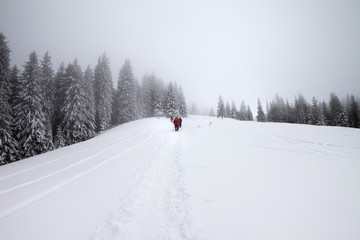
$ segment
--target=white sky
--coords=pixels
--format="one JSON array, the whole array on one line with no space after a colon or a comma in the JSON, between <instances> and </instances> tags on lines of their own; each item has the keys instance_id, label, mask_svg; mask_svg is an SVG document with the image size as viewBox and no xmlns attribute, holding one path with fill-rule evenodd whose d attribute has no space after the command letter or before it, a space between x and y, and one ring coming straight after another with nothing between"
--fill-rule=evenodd
<instances>
[{"instance_id":1,"label":"white sky","mask_svg":"<svg viewBox=\"0 0 360 240\"><path fill-rule=\"evenodd\" d=\"M341 97L347 93L360 95L360 0L249 0L245 1L237 0L183 0L179 1L163 0L88 0L84 1L68 0L0 0L0 32L4 33L11 49L12 64L23 65L31 51L35 50L41 58L46 51L50 52L55 72L62 61L67 64L77 57L84 68L89 64L94 67L99 56L106 52L110 60L114 83L116 84L119 70L127 57L131 60L136 78L141 81L144 73L153 71L166 82L175 81L182 85L188 105L195 101L199 107L211 106L216 110L218 95L222 95L225 101L234 101L239 108L242 98L250 105L255 115L257 98L261 99L264 108L266 99L271 100L276 93L292 102L295 96L300 92L310 101L312 96L327 100L331 92L335 92Z\"/></svg>"}]
</instances>

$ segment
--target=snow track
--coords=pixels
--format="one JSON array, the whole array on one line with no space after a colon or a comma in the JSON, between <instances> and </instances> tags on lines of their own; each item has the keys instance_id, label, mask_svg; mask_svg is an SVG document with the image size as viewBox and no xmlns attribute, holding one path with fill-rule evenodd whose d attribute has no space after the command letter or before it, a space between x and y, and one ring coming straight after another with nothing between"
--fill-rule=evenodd
<instances>
[{"instance_id":1,"label":"snow track","mask_svg":"<svg viewBox=\"0 0 360 240\"><path fill-rule=\"evenodd\" d=\"M96 170L109 162L122 156L131 151L136 149L150 140L156 130L156 128L148 135L146 139L138 142L138 143L124 151L106 159L102 159L101 161L97 163L93 166L83 170L75 175L66 179L65 181L60 182L55 185L32 196L25 200L23 200L16 204L8 206L0 211L0 219L4 218L36 202L59 189L71 183ZM3 190L0 191L0 196L4 195L11 192L26 186L39 182L75 167L91 160L95 159L100 156L123 143L123 140L137 139L136 138L143 135L145 131L130 138L124 138L117 141L110 146L104 149L89 157L84 158L65 167L51 173L15 186L14 187ZM36 167L24 170L14 174L7 176L7 178L10 176L15 176L28 171L33 170L37 168L46 166L47 162ZM73 154L69 154L63 157L58 158L52 162L83 152L85 150L81 150ZM87 151L90 149L86 149Z\"/></svg>"},{"instance_id":2,"label":"snow track","mask_svg":"<svg viewBox=\"0 0 360 240\"><path fill-rule=\"evenodd\" d=\"M113 213L109 218L105 220L90 239L95 240L114 240L147 239L151 240L170 239L195 239L191 233L191 224L188 214L187 199L188 195L185 188L183 180L183 174L184 168L181 157L182 148L181 143L181 139L182 132L174 133L170 132L157 149L145 169L136 175L134 184L122 194L119 203L120 208Z\"/></svg>"}]
</instances>

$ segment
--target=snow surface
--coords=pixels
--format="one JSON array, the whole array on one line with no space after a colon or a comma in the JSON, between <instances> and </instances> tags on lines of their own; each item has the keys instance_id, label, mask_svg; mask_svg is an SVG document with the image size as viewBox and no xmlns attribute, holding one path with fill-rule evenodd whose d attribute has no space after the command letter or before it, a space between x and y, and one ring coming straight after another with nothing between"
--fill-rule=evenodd
<instances>
[{"instance_id":1,"label":"snow surface","mask_svg":"<svg viewBox=\"0 0 360 240\"><path fill-rule=\"evenodd\" d=\"M99 240L134 239L139 240L216 239L250 239L353 240L360 240L360 130L356 129L289 124L247 122L206 117L191 116L183 121L183 129L175 133L169 120L152 118L139 120L119 126L87 141L1 167L0 172L0 240Z\"/></svg>"}]
</instances>

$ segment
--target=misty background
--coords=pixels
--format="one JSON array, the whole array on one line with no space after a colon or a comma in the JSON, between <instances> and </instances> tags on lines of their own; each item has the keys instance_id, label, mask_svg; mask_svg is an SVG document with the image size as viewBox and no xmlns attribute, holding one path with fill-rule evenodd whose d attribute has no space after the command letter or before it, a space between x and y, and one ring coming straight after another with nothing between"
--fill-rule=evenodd
<instances>
[{"instance_id":1,"label":"misty background","mask_svg":"<svg viewBox=\"0 0 360 240\"><path fill-rule=\"evenodd\" d=\"M163 0L143 1L90 0L86 1L65 0L61 1L37 0L0 0L0 32L4 33L11 49L11 64L21 67L34 49L40 57L49 50L55 72L62 61L66 64L77 58L84 69L89 64L94 68L99 57L105 52L110 60L113 81L116 85L120 69L126 58L131 60L135 77L141 83L144 74L153 72L166 82L175 81L182 86L189 108L194 101L200 110L211 107L216 110L219 94L226 102L234 100L238 108L242 100L249 104L255 116L258 96L265 107L266 99L270 100L277 94L292 101L300 91L309 101L314 96L321 100L328 100L331 92L335 92L341 98L348 94L360 95L360 1L355 0L255 1L204 1L167 1Z\"/></svg>"}]
</instances>

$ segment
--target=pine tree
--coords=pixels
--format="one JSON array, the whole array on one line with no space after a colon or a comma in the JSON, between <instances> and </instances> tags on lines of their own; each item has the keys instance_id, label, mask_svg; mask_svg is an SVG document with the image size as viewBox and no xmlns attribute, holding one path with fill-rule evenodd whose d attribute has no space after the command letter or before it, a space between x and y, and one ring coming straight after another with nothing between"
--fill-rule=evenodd
<instances>
[{"instance_id":1,"label":"pine tree","mask_svg":"<svg viewBox=\"0 0 360 240\"><path fill-rule=\"evenodd\" d=\"M95 110L94 90L93 88L94 84L94 74L90 66L88 66L84 73L84 75L83 84L86 95L85 94L86 110L87 111L86 118L87 116L86 122L88 122L89 133L89 137L91 137L95 136L95 131L96 125L95 120L96 108Z\"/></svg>"},{"instance_id":2,"label":"pine tree","mask_svg":"<svg viewBox=\"0 0 360 240\"><path fill-rule=\"evenodd\" d=\"M251 121L255 120L253 119L253 115L251 110L248 104L247 106L247 111L246 109L247 113L246 116L246 120Z\"/></svg>"},{"instance_id":3,"label":"pine tree","mask_svg":"<svg viewBox=\"0 0 360 240\"><path fill-rule=\"evenodd\" d=\"M117 90L117 99L119 107L117 119L117 123L125 123L139 118L137 106L137 102L136 95L134 79L131 65L130 61L127 59L122 67L120 71Z\"/></svg>"},{"instance_id":4,"label":"pine tree","mask_svg":"<svg viewBox=\"0 0 360 240\"><path fill-rule=\"evenodd\" d=\"M348 127L348 116L344 107L342 107L340 111L338 113L335 118L335 126L346 127Z\"/></svg>"},{"instance_id":5,"label":"pine tree","mask_svg":"<svg viewBox=\"0 0 360 240\"><path fill-rule=\"evenodd\" d=\"M258 99L257 115L257 121L260 122L265 122L266 118L265 119L265 114L264 112L259 98Z\"/></svg>"},{"instance_id":6,"label":"pine tree","mask_svg":"<svg viewBox=\"0 0 360 240\"><path fill-rule=\"evenodd\" d=\"M109 61L105 53L100 59L99 57L98 63L94 71L94 93L96 114L95 118L97 131L103 131L107 129L111 126L112 106L113 95L112 94L113 90L113 86Z\"/></svg>"},{"instance_id":7,"label":"pine tree","mask_svg":"<svg viewBox=\"0 0 360 240\"><path fill-rule=\"evenodd\" d=\"M217 111L217 117L219 117L224 118L225 114L225 106L223 100L221 96L219 96L218 106Z\"/></svg>"},{"instance_id":8,"label":"pine tree","mask_svg":"<svg viewBox=\"0 0 360 240\"><path fill-rule=\"evenodd\" d=\"M95 126L93 121L93 117L88 109L88 101L85 83L83 75L81 68L76 59L73 64L69 64L65 71L65 77L67 82L69 82L69 87L66 92L66 96L61 112L64 117L62 123L65 140L66 145L68 145L86 140L94 136L95 132Z\"/></svg>"},{"instance_id":9,"label":"pine tree","mask_svg":"<svg viewBox=\"0 0 360 240\"><path fill-rule=\"evenodd\" d=\"M295 111L297 119L297 123L304 124L308 124L310 121L310 109L308 104L302 94L299 94L297 99L296 97L295 100Z\"/></svg>"},{"instance_id":10,"label":"pine tree","mask_svg":"<svg viewBox=\"0 0 360 240\"><path fill-rule=\"evenodd\" d=\"M51 59L48 52L46 52L41 62L41 83L43 98L44 99L43 104L43 109L46 120L46 129L47 149L50 150L54 149L53 140L52 142L53 136L53 132L52 123L54 112L54 92L53 90L54 72L52 68Z\"/></svg>"},{"instance_id":11,"label":"pine tree","mask_svg":"<svg viewBox=\"0 0 360 240\"><path fill-rule=\"evenodd\" d=\"M360 114L359 105L354 96L352 94L350 98L348 118L349 122L349 127L358 128L360 127Z\"/></svg>"},{"instance_id":12,"label":"pine tree","mask_svg":"<svg viewBox=\"0 0 360 240\"><path fill-rule=\"evenodd\" d=\"M63 117L61 109L65 100L66 95L66 91L69 87L69 83L66 82L65 70L64 63L61 63L54 79L54 100L53 104L54 108L54 113L52 121L53 125L53 132L57 133L58 129L58 127L62 128L61 124L63 121Z\"/></svg>"},{"instance_id":13,"label":"pine tree","mask_svg":"<svg viewBox=\"0 0 360 240\"><path fill-rule=\"evenodd\" d=\"M338 126L339 122L338 116L341 114L342 108L343 108L339 99L335 93L331 93L330 95L329 106L329 124L332 126Z\"/></svg>"},{"instance_id":14,"label":"pine tree","mask_svg":"<svg viewBox=\"0 0 360 240\"><path fill-rule=\"evenodd\" d=\"M226 118L230 118L231 116L231 108L229 102L227 101L225 105L225 116Z\"/></svg>"},{"instance_id":15,"label":"pine tree","mask_svg":"<svg viewBox=\"0 0 360 240\"><path fill-rule=\"evenodd\" d=\"M162 91L163 91L160 85L157 83L155 90L154 96L154 100L153 105L155 106L154 109L154 116L159 117L164 115L164 112L162 102Z\"/></svg>"},{"instance_id":16,"label":"pine tree","mask_svg":"<svg viewBox=\"0 0 360 240\"><path fill-rule=\"evenodd\" d=\"M16 137L19 143L20 153L20 157L23 158L29 157L48 151L49 143L49 139L46 138L46 120L43 104L44 101L42 92L41 77L41 72L37 56L34 50L29 57L29 61L25 63L23 72L20 79L21 85L21 89L19 93L19 98L20 102L15 106L15 127Z\"/></svg>"},{"instance_id":17,"label":"pine tree","mask_svg":"<svg viewBox=\"0 0 360 240\"><path fill-rule=\"evenodd\" d=\"M168 86L167 95L166 93L165 102L165 106L164 110L166 115L166 117L174 117L178 116L177 106L176 105L175 94L172 82L170 82Z\"/></svg>"},{"instance_id":18,"label":"pine tree","mask_svg":"<svg viewBox=\"0 0 360 240\"><path fill-rule=\"evenodd\" d=\"M16 140L12 136L12 131L11 126L13 121L12 116L11 107L9 103L9 100L11 96L10 80L11 76L10 69L10 50L5 40L5 36L0 32L0 165L1 165L15 161L18 153L18 144Z\"/></svg>"},{"instance_id":19,"label":"pine tree","mask_svg":"<svg viewBox=\"0 0 360 240\"><path fill-rule=\"evenodd\" d=\"M297 118L296 114L295 109L292 104L289 103L288 99L286 99L285 109L286 121L288 123L295 123L297 122Z\"/></svg>"},{"instance_id":20,"label":"pine tree","mask_svg":"<svg viewBox=\"0 0 360 240\"><path fill-rule=\"evenodd\" d=\"M242 121L243 121L247 120L247 111L246 106L244 100L242 100L238 114L238 119Z\"/></svg>"},{"instance_id":21,"label":"pine tree","mask_svg":"<svg viewBox=\"0 0 360 240\"><path fill-rule=\"evenodd\" d=\"M154 107L155 99L155 90L156 78L154 73L150 74L146 74L143 76L142 85L142 90L144 111L145 117L152 117L156 114L154 113L155 105Z\"/></svg>"},{"instance_id":22,"label":"pine tree","mask_svg":"<svg viewBox=\"0 0 360 240\"><path fill-rule=\"evenodd\" d=\"M330 113L329 108L326 102L324 101L323 101L321 106L322 112L324 116L324 121L325 125L330 125Z\"/></svg>"},{"instance_id":23,"label":"pine tree","mask_svg":"<svg viewBox=\"0 0 360 240\"><path fill-rule=\"evenodd\" d=\"M314 97L313 96L312 103L310 111L310 119L309 124L316 125L325 125L325 123L324 116L316 98Z\"/></svg>"},{"instance_id":24,"label":"pine tree","mask_svg":"<svg viewBox=\"0 0 360 240\"><path fill-rule=\"evenodd\" d=\"M184 94L183 93L182 87L180 86L178 94L178 104L179 116L182 117L187 117L187 108Z\"/></svg>"},{"instance_id":25,"label":"pine tree","mask_svg":"<svg viewBox=\"0 0 360 240\"><path fill-rule=\"evenodd\" d=\"M231 108L231 116L230 117L234 119L236 119L236 118L238 114L236 106L234 101L232 101Z\"/></svg>"},{"instance_id":26,"label":"pine tree","mask_svg":"<svg viewBox=\"0 0 360 240\"><path fill-rule=\"evenodd\" d=\"M142 89L136 78L134 80L135 95L136 101L137 114L137 118L141 118L145 117L145 114L143 102L143 96Z\"/></svg>"}]
</instances>

